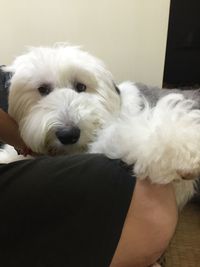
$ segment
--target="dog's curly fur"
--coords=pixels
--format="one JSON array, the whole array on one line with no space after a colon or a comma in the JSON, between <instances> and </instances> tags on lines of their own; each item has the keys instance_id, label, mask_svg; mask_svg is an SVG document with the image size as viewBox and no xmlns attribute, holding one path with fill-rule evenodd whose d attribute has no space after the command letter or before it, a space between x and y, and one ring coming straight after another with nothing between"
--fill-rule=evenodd
<instances>
[{"instance_id":1,"label":"dog's curly fur","mask_svg":"<svg viewBox=\"0 0 200 267\"><path fill-rule=\"evenodd\" d=\"M119 158L128 164L133 164L136 175L141 179L148 177L154 183L168 183L173 182L176 190L178 205L182 207L195 192L195 180L182 180L188 177L197 178L200 172L200 110L195 108L196 102L185 98L182 94L172 93L157 98L155 102L149 100L138 86L129 82L119 85L119 93L112 76L101 61L76 47L61 45L50 48L46 47L31 48L29 52L19 57L9 66L5 70L13 73L9 96L9 113L18 122L21 135L28 146L35 152L54 155L86 152L95 153L103 153L111 158ZM8 162L19 159L13 150L8 148L1 151L0 156L0 162ZM60 138L58 132L68 132L75 128L78 129L80 134L76 136L76 140L66 141Z\"/></svg>"}]
</instances>

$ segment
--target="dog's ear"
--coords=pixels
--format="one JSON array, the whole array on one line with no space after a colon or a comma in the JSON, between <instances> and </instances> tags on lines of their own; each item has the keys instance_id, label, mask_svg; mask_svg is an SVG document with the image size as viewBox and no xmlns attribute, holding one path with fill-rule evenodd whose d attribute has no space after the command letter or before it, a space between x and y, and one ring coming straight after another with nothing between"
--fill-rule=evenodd
<instances>
[{"instance_id":1,"label":"dog's ear","mask_svg":"<svg viewBox=\"0 0 200 267\"><path fill-rule=\"evenodd\" d=\"M118 87L114 81L113 82L114 87L116 91L120 96L120 91Z\"/></svg>"}]
</instances>

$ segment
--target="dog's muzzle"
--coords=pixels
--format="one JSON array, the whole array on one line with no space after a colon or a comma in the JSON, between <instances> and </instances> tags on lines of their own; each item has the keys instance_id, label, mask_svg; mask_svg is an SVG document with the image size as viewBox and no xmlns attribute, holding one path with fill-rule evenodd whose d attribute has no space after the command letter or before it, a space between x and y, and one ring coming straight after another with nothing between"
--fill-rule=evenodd
<instances>
[{"instance_id":1,"label":"dog's muzzle","mask_svg":"<svg viewBox=\"0 0 200 267\"><path fill-rule=\"evenodd\" d=\"M56 136L61 143L65 145L73 144L77 142L79 140L80 136L80 132L81 132L79 128L76 126L70 126L62 128L61 128L57 130L55 134L56 134Z\"/></svg>"}]
</instances>

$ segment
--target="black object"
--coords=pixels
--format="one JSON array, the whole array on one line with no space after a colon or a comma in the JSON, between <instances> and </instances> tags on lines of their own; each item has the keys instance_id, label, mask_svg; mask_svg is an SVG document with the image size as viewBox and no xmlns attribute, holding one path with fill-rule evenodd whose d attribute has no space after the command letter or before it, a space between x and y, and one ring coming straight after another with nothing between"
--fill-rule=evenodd
<instances>
[{"instance_id":1,"label":"black object","mask_svg":"<svg viewBox=\"0 0 200 267\"><path fill-rule=\"evenodd\" d=\"M134 189L136 178L132 176L128 167L118 160L110 160L102 155L82 154L82 155L58 157L54 158L46 157L0 165L0 212L1 216L0 223L0 266L5 267L90 267L109 267L111 261L118 243Z\"/></svg>"},{"instance_id":2,"label":"black object","mask_svg":"<svg viewBox=\"0 0 200 267\"><path fill-rule=\"evenodd\" d=\"M200 31L199 15L200 13L200 0L171 0L168 34L165 65L164 72L163 86L173 87L175 88L185 86L200 87Z\"/></svg>"},{"instance_id":3,"label":"black object","mask_svg":"<svg viewBox=\"0 0 200 267\"><path fill-rule=\"evenodd\" d=\"M11 73L7 72L4 72L3 70L3 66L0 66L0 108L1 108L5 111L7 112L8 108L8 96L9 82L11 77Z\"/></svg>"}]
</instances>

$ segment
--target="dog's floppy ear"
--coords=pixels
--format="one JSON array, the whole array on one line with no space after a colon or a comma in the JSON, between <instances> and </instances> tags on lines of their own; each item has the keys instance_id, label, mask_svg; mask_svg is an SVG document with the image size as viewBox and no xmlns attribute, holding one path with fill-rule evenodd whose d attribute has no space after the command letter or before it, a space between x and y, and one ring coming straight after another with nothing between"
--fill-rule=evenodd
<instances>
[{"instance_id":1,"label":"dog's floppy ear","mask_svg":"<svg viewBox=\"0 0 200 267\"><path fill-rule=\"evenodd\" d=\"M116 91L120 96L120 91L118 87L113 80L113 82L114 87Z\"/></svg>"}]
</instances>

